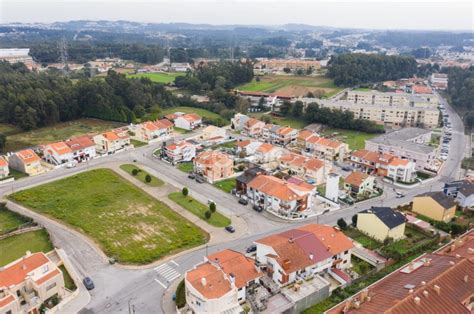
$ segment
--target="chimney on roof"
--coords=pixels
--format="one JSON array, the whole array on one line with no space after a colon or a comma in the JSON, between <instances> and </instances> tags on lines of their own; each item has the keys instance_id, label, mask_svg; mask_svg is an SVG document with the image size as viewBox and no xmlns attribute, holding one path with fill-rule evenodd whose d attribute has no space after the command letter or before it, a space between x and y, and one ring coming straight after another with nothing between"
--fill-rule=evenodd
<instances>
[{"instance_id":1,"label":"chimney on roof","mask_svg":"<svg viewBox=\"0 0 474 314\"><path fill-rule=\"evenodd\" d=\"M360 307L360 301L355 301L354 304L354 308L359 309Z\"/></svg>"},{"instance_id":2,"label":"chimney on roof","mask_svg":"<svg viewBox=\"0 0 474 314\"><path fill-rule=\"evenodd\" d=\"M409 294L411 294L415 291L413 289L409 289Z\"/></svg>"},{"instance_id":3,"label":"chimney on roof","mask_svg":"<svg viewBox=\"0 0 474 314\"><path fill-rule=\"evenodd\" d=\"M424 290L423 293L424 296L426 297L430 296L429 295L428 291Z\"/></svg>"},{"instance_id":4,"label":"chimney on roof","mask_svg":"<svg viewBox=\"0 0 474 314\"><path fill-rule=\"evenodd\" d=\"M468 248L468 253L470 254L474 254L474 248Z\"/></svg>"},{"instance_id":5,"label":"chimney on roof","mask_svg":"<svg viewBox=\"0 0 474 314\"><path fill-rule=\"evenodd\" d=\"M331 247L329 244L327 247L327 251L330 251Z\"/></svg>"},{"instance_id":6,"label":"chimney on roof","mask_svg":"<svg viewBox=\"0 0 474 314\"><path fill-rule=\"evenodd\" d=\"M24 264L22 264L21 267L22 270L26 270L27 268L28 267Z\"/></svg>"},{"instance_id":7,"label":"chimney on roof","mask_svg":"<svg viewBox=\"0 0 474 314\"><path fill-rule=\"evenodd\" d=\"M314 256L312 252L309 254L309 259L312 260L313 260Z\"/></svg>"},{"instance_id":8,"label":"chimney on roof","mask_svg":"<svg viewBox=\"0 0 474 314\"><path fill-rule=\"evenodd\" d=\"M419 305L421 300L420 299L419 297L415 297L414 300L415 304L418 305Z\"/></svg>"},{"instance_id":9,"label":"chimney on roof","mask_svg":"<svg viewBox=\"0 0 474 314\"><path fill-rule=\"evenodd\" d=\"M362 290L360 294L360 300L362 303L365 302L365 301L368 297L368 289L366 288Z\"/></svg>"},{"instance_id":10,"label":"chimney on roof","mask_svg":"<svg viewBox=\"0 0 474 314\"><path fill-rule=\"evenodd\" d=\"M423 286L427 284L426 283L425 281L421 281L421 285Z\"/></svg>"},{"instance_id":11,"label":"chimney on roof","mask_svg":"<svg viewBox=\"0 0 474 314\"><path fill-rule=\"evenodd\" d=\"M344 311L347 313L352 307L352 298L348 298L350 299L347 299L345 304Z\"/></svg>"},{"instance_id":12,"label":"chimney on roof","mask_svg":"<svg viewBox=\"0 0 474 314\"><path fill-rule=\"evenodd\" d=\"M450 261L450 265L455 265L455 262L454 261Z\"/></svg>"},{"instance_id":13,"label":"chimney on roof","mask_svg":"<svg viewBox=\"0 0 474 314\"><path fill-rule=\"evenodd\" d=\"M229 275L229 279L231 283L232 286L235 286L235 275L231 272Z\"/></svg>"},{"instance_id":14,"label":"chimney on roof","mask_svg":"<svg viewBox=\"0 0 474 314\"><path fill-rule=\"evenodd\" d=\"M28 256L30 256L32 254L31 251L26 251L25 255Z\"/></svg>"},{"instance_id":15,"label":"chimney on roof","mask_svg":"<svg viewBox=\"0 0 474 314\"><path fill-rule=\"evenodd\" d=\"M450 252L452 252L456 249L456 245L454 243L452 244L451 244L450 248Z\"/></svg>"},{"instance_id":16,"label":"chimney on roof","mask_svg":"<svg viewBox=\"0 0 474 314\"><path fill-rule=\"evenodd\" d=\"M289 243L293 243L293 237L289 237L288 241Z\"/></svg>"},{"instance_id":17,"label":"chimney on roof","mask_svg":"<svg viewBox=\"0 0 474 314\"><path fill-rule=\"evenodd\" d=\"M461 255L457 254L455 255L457 259L458 257L458 259L461 258Z\"/></svg>"},{"instance_id":18,"label":"chimney on roof","mask_svg":"<svg viewBox=\"0 0 474 314\"><path fill-rule=\"evenodd\" d=\"M470 276L466 275L464 277L464 282L468 283L466 282L468 282L469 277Z\"/></svg>"},{"instance_id":19,"label":"chimney on roof","mask_svg":"<svg viewBox=\"0 0 474 314\"><path fill-rule=\"evenodd\" d=\"M206 286L207 282L205 277L203 277L202 276L201 281L202 286Z\"/></svg>"},{"instance_id":20,"label":"chimney on roof","mask_svg":"<svg viewBox=\"0 0 474 314\"><path fill-rule=\"evenodd\" d=\"M438 295L440 295L441 291L440 292L440 287L438 285L434 285L433 288Z\"/></svg>"},{"instance_id":21,"label":"chimney on roof","mask_svg":"<svg viewBox=\"0 0 474 314\"><path fill-rule=\"evenodd\" d=\"M424 266L430 266L431 262L431 259L425 258L424 261Z\"/></svg>"}]
</instances>

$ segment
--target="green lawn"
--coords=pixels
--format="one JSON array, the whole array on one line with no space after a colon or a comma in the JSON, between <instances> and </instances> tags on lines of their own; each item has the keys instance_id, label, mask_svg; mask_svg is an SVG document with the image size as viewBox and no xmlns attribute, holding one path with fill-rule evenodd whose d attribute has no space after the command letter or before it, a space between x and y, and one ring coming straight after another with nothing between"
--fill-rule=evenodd
<instances>
[{"instance_id":1,"label":"green lawn","mask_svg":"<svg viewBox=\"0 0 474 314\"><path fill-rule=\"evenodd\" d=\"M370 270L374 268L374 267L365 261L362 260L356 257L357 256L352 256L351 259L352 269L360 275L363 275L370 271Z\"/></svg>"},{"instance_id":2,"label":"green lawn","mask_svg":"<svg viewBox=\"0 0 474 314\"><path fill-rule=\"evenodd\" d=\"M222 180L213 184L216 187L226 192L226 193L230 193L232 189L234 189L236 186L236 179L234 178L230 178L228 179Z\"/></svg>"},{"instance_id":3,"label":"green lawn","mask_svg":"<svg viewBox=\"0 0 474 314\"><path fill-rule=\"evenodd\" d=\"M140 264L149 263L162 257L171 254L205 243L208 236L199 228L172 210L165 204L153 198L109 169L97 169L72 176L64 179L15 193L8 197L13 200L38 212L61 221L72 226L87 235L100 245L107 256L114 257L118 262L130 264Z\"/></svg>"},{"instance_id":4,"label":"green lawn","mask_svg":"<svg viewBox=\"0 0 474 314\"><path fill-rule=\"evenodd\" d=\"M17 133L21 132L21 130L14 126L9 124L0 123L0 134L3 134L8 135Z\"/></svg>"},{"instance_id":5,"label":"green lawn","mask_svg":"<svg viewBox=\"0 0 474 314\"><path fill-rule=\"evenodd\" d=\"M231 224L231 220L217 211L212 214L211 218L207 219L205 217L205 212L209 210L209 207L201 203L190 196L183 196L181 192L175 192L168 195L169 198L178 204L182 207L195 215L203 220L216 227L224 227Z\"/></svg>"},{"instance_id":6,"label":"green lawn","mask_svg":"<svg viewBox=\"0 0 474 314\"><path fill-rule=\"evenodd\" d=\"M327 128L320 134L323 136L337 139L344 142L348 144L351 150L363 149L365 146L365 141L381 134L364 133L366 132L350 130L331 128Z\"/></svg>"},{"instance_id":7,"label":"green lawn","mask_svg":"<svg viewBox=\"0 0 474 314\"><path fill-rule=\"evenodd\" d=\"M177 107L173 107L165 108L159 113L163 116L173 113L177 112L190 113L195 113L204 118L212 119L223 118L218 114L205 109L192 107L183 106L179 106Z\"/></svg>"},{"instance_id":8,"label":"green lawn","mask_svg":"<svg viewBox=\"0 0 474 314\"><path fill-rule=\"evenodd\" d=\"M138 172L138 174L134 177L140 181L144 183L153 187L156 187L161 186L165 183L163 181L159 179L154 176L150 175L151 177L151 181L147 184L145 177L150 174L149 173L136 166L132 164L124 164L120 166L120 168L128 173L132 176L133 176L133 171L135 168Z\"/></svg>"},{"instance_id":9,"label":"green lawn","mask_svg":"<svg viewBox=\"0 0 474 314\"><path fill-rule=\"evenodd\" d=\"M274 116L269 114L257 113L250 113L249 116L259 119L264 115L270 117L272 123L283 126L288 126L297 129L303 129L306 125L306 121L305 123L302 119L298 119L289 117L284 117Z\"/></svg>"},{"instance_id":10,"label":"green lawn","mask_svg":"<svg viewBox=\"0 0 474 314\"><path fill-rule=\"evenodd\" d=\"M99 133L125 125L122 123L93 119L84 118L72 121L59 123L55 125L41 128L26 132L20 132L7 136L7 142L5 150L7 152L20 150L20 149L34 145L51 143L52 142L65 140L73 136Z\"/></svg>"},{"instance_id":11,"label":"green lawn","mask_svg":"<svg viewBox=\"0 0 474 314\"><path fill-rule=\"evenodd\" d=\"M148 145L146 144L148 143L140 141L133 139L130 140L130 141L132 145L136 148L144 146Z\"/></svg>"},{"instance_id":12,"label":"green lawn","mask_svg":"<svg viewBox=\"0 0 474 314\"><path fill-rule=\"evenodd\" d=\"M176 127L173 127L174 131L180 134L184 134L189 133L192 131Z\"/></svg>"},{"instance_id":13,"label":"green lawn","mask_svg":"<svg viewBox=\"0 0 474 314\"><path fill-rule=\"evenodd\" d=\"M10 176L11 176L17 180L28 176L28 175L24 173L14 169L10 168L9 167Z\"/></svg>"},{"instance_id":14,"label":"green lawn","mask_svg":"<svg viewBox=\"0 0 474 314\"><path fill-rule=\"evenodd\" d=\"M177 167L180 171L187 173L189 173L193 172L194 168L193 163L191 162L186 162L182 163L179 163Z\"/></svg>"},{"instance_id":15,"label":"green lawn","mask_svg":"<svg viewBox=\"0 0 474 314\"><path fill-rule=\"evenodd\" d=\"M38 252L44 252L46 253L52 250L53 248L49 238L49 235L45 229L40 229L42 230L33 231L13 236L0 240L0 252L3 254L0 254L0 266L3 266L25 255L26 251L29 251L33 253Z\"/></svg>"},{"instance_id":16,"label":"green lawn","mask_svg":"<svg viewBox=\"0 0 474 314\"><path fill-rule=\"evenodd\" d=\"M67 270L64 265L59 266L59 267L63 274L64 279L65 287L71 291L77 290L75 289L77 288L76 286L68 271Z\"/></svg>"},{"instance_id":17,"label":"green lawn","mask_svg":"<svg viewBox=\"0 0 474 314\"><path fill-rule=\"evenodd\" d=\"M354 228L347 228L349 229L343 231L345 235L349 237L358 242L366 248L372 250L382 247L383 243L379 242L364 234L358 230Z\"/></svg>"},{"instance_id":18,"label":"green lawn","mask_svg":"<svg viewBox=\"0 0 474 314\"><path fill-rule=\"evenodd\" d=\"M214 149L221 147L224 148L230 148L228 149L236 147L236 142L234 141L230 142L228 142L221 144L219 144L211 147Z\"/></svg>"},{"instance_id":19,"label":"green lawn","mask_svg":"<svg viewBox=\"0 0 474 314\"><path fill-rule=\"evenodd\" d=\"M17 229L20 226L26 223L31 221L29 218L25 217L7 209L5 205L2 203L0 203L0 235L2 235L10 232Z\"/></svg>"},{"instance_id":20,"label":"green lawn","mask_svg":"<svg viewBox=\"0 0 474 314\"><path fill-rule=\"evenodd\" d=\"M127 77L134 78L140 78L144 77L149 79L154 82L166 84L173 82L174 82L175 78L179 76L183 76L186 74L184 73L174 73L172 72L168 73L162 72L158 72L160 73L144 73L132 74L128 74Z\"/></svg>"}]
</instances>

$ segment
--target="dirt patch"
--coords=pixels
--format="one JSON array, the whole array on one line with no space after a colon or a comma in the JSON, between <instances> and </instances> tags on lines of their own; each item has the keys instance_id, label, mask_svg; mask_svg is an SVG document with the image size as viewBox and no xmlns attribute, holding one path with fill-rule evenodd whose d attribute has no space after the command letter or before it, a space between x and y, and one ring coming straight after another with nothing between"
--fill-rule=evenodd
<instances>
[{"instance_id":1,"label":"dirt patch","mask_svg":"<svg viewBox=\"0 0 474 314\"><path fill-rule=\"evenodd\" d=\"M276 93L293 96L300 97L304 97L310 92L316 95L319 94L323 95L332 91L331 89L325 88L314 87L302 86L296 86L292 85L294 86L286 86L277 90Z\"/></svg>"}]
</instances>

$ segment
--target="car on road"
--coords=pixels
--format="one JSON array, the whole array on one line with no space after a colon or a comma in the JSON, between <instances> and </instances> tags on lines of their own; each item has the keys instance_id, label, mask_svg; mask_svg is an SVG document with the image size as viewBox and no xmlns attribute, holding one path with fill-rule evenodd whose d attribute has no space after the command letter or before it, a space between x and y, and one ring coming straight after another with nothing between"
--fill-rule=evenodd
<instances>
[{"instance_id":1,"label":"car on road","mask_svg":"<svg viewBox=\"0 0 474 314\"><path fill-rule=\"evenodd\" d=\"M229 225L225 227L225 230L231 233L234 233L235 232L235 228L233 226Z\"/></svg>"},{"instance_id":2,"label":"car on road","mask_svg":"<svg viewBox=\"0 0 474 314\"><path fill-rule=\"evenodd\" d=\"M196 182L201 183L205 183L205 180L201 177L196 177Z\"/></svg>"},{"instance_id":3,"label":"car on road","mask_svg":"<svg viewBox=\"0 0 474 314\"><path fill-rule=\"evenodd\" d=\"M74 168L76 167L76 163L72 162L69 163L65 166L69 169Z\"/></svg>"},{"instance_id":4,"label":"car on road","mask_svg":"<svg viewBox=\"0 0 474 314\"><path fill-rule=\"evenodd\" d=\"M197 176L193 173L190 173L188 176L188 178L193 179L197 178L195 177Z\"/></svg>"},{"instance_id":5,"label":"car on road","mask_svg":"<svg viewBox=\"0 0 474 314\"><path fill-rule=\"evenodd\" d=\"M351 167L347 166L343 166L342 169L344 171L351 171Z\"/></svg>"},{"instance_id":6,"label":"car on road","mask_svg":"<svg viewBox=\"0 0 474 314\"><path fill-rule=\"evenodd\" d=\"M258 212L262 212L263 211L263 207L256 205L254 205L252 206L253 210L254 210Z\"/></svg>"},{"instance_id":7,"label":"car on road","mask_svg":"<svg viewBox=\"0 0 474 314\"><path fill-rule=\"evenodd\" d=\"M257 248L258 247L254 244L252 245L248 247L247 246L246 253L251 253L256 252Z\"/></svg>"},{"instance_id":8,"label":"car on road","mask_svg":"<svg viewBox=\"0 0 474 314\"><path fill-rule=\"evenodd\" d=\"M83 279L83 283L87 290L92 290L96 287L95 286L91 278L90 277L86 277Z\"/></svg>"},{"instance_id":9,"label":"car on road","mask_svg":"<svg viewBox=\"0 0 474 314\"><path fill-rule=\"evenodd\" d=\"M248 203L248 200L241 198L238 200L238 203L244 205L248 205L249 201Z\"/></svg>"},{"instance_id":10,"label":"car on road","mask_svg":"<svg viewBox=\"0 0 474 314\"><path fill-rule=\"evenodd\" d=\"M396 192L396 198L403 198L405 195L404 194L400 192Z\"/></svg>"}]
</instances>

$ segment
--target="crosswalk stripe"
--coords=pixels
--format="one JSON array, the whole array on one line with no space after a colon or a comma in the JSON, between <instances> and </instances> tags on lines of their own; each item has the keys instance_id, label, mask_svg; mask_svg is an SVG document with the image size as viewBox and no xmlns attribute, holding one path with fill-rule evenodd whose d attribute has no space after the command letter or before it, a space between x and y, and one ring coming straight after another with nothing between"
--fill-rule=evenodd
<instances>
[{"instance_id":1,"label":"crosswalk stripe","mask_svg":"<svg viewBox=\"0 0 474 314\"><path fill-rule=\"evenodd\" d=\"M172 280L169 278L172 278L178 275L179 276L181 275L177 272L174 272L169 274L165 276L163 276L163 277L168 280Z\"/></svg>"},{"instance_id":2,"label":"crosswalk stripe","mask_svg":"<svg viewBox=\"0 0 474 314\"><path fill-rule=\"evenodd\" d=\"M178 272L175 276L167 280L170 282L177 278L181 276Z\"/></svg>"},{"instance_id":3,"label":"crosswalk stripe","mask_svg":"<svg viewBox=\"0 0 474 314\"><path fill-rule=\"evenodd\" d=\"M154 280L164 288L166 289L168 287L166 286L157 279L155 278Z\"/></svg>"},{"instance_id":4,"label":"crosswalk stripe","mask_svg":"<svg viewBox=\"0 0 474 314\"><path fill-rule=\"evenodd\" d=\"M166 277L172 274L175 274L176 272L175 270L171 269L172 270L167 270L169 271L159 273L161 276Z\"/></svg>"},{"instance_id":5,"label":"crosswalk stripe","mask_svg":"<svg viewBox=\"0 0 474 314\"><path fill-rule=\"evenodd\" d=\"M172 263L177 267L179 267L179 264L173 260L169 261Z\"/></svg>"},{"instance_id":6,"label":"crosswalk stripe","mask_svg":"<svg viewBox=\"0 0 474 314\"><path fill-rule=\"evenodd\" d=\"M157 271L164 267L169 266L166 264L162 264L158 266L153 269Z\"/></svg>"}]
</instances>

